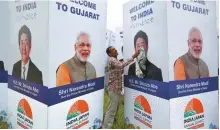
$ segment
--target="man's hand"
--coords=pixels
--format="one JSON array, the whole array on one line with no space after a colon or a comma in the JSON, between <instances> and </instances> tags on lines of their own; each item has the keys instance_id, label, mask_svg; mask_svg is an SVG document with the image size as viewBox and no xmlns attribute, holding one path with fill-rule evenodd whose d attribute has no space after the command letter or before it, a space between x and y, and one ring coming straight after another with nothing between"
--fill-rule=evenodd
<instances>
[{"instance_id":1,"label":"man's hand","mask_svg":"<svg viewBox=\"0 0 220 130\"><path fill-rule=\"evenodd\" d=\"M140 51L139 51L135 52L135 54L131 57L134 59L139 55Z\"/></svg>"}]
</instances>

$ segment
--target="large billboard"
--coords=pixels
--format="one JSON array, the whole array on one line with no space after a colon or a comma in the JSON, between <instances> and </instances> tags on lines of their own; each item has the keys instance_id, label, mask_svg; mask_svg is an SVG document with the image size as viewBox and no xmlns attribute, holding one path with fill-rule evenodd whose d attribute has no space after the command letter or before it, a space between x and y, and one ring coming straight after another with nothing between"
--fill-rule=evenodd
<instances>
[{"instance_id":1,"label":"large billboard","mask_svg":"<svg viewBox=\"0 0 220 130\"><path fill-rule=\"evenodd\" d=\"M128 73L125 77L125 119L128 125L134 128L210 128L218 128L218 108L219 110L218 101L218 46L216 36L216 1L169 1L165 2L153 1L132 1L124 5L124 55L125 59L131 57L132 51L137 50L145 50L138 57L134 64L131 65L124 71ZM144 56L148 58L140 58ZM155 67L147 67L151 65ZM159 119L164 120L159 122Z\"/></svg>"},{"instance_id":2,"label":"large billboard","mask_svg":"<svg viewBox=\"0 0 220 130\"><path fill-rule=\"evenodd\" d=\"M124 60L130 58L135 51L140 51L140 53L136 60L125 69L125 94L124 98L125 104L125 119L127 127L132 128L154 128L169 128L169 111L168 88L168 84L169 80L168 73L168 56L166 18L166 2L158 1L131 1L124 5L124 19L123 32L124 44L123 48Z\"/></svg>"},{"instance_id":3,"label":"large billboard","mask_svg":"<svg viewBox=\"0 0 220 130\"><path fill-rule=\"evenodd\" d=\"M7 80L8 76L7 69L8 69L7 65L8 61L8 51L7 53L8 47L7 47L9 40L9 31L10 26L9 21L10 21L9 8L8 6L9 2L7 1L1 1L0 4L0 16L2 19L1 18L0 31L0 37L1 41L0 46L0 117L4 117L5 115L5 118L1 119L1 122L3 122L7 121L8 116L9 112L7 108L8 101L7 88Z\"/></svg>"},{"instance_id":4,"label":"large billboard","mask_svg":"<svg viewBox=\"0 0 220 130\"><path fill-rule=\"evenodd\" d=\"M100 128L102 123L103 114L104 76L104 71L105 63L99 61L105 61L106 57L105 54L106 11L107 1L62 1L58 2L54 1L17 1L9 3L11 23L9 48L10 58L8 68L9 72L8 85L8 96L11 100L8 106L12 113L12 124L13 128Z\"/></svg>"},{"instance_id":5,"label":"large billboard","mask_svg":"<svg viewBox=\"0 0 220 130\"><path fill-rule=\"evenodd\" d=\"M10 99L10 103L8 104L8 108L12 113L11 121L12 123L12 128L47 128L47 91L48 79L48 41L48 2L44 1L13 1L9 2L10 16L10 41L7 46L9 55L8 62L8 98Z\"/></svg>"},{"instance_id":6,"label":"large billboard","mask_svg":"<svg viewBox=\"0 0 220 130\"><path fill-rule=\"evenodd\" d=\"M65 128L69 129L76 128L100 128L102 123L103 117L104 87L105 64L106 57L105 53L106 43L106 14L107 2L105 1L89 0L91 1L58 1L60 2L53 1L49 2L49 69L49 92L50 98L48 104L48 128Z\"/></svg>"},{"instance_id":7,"label":"large billboard","mask_svg":"<svg viewBox=\"0 0 220 130\"><path fill-rule=\"evenodd\" d=\"M216 1L171 1L167 3L167 17L168 39L169 61L169 76L170 84L169 82L170 92L170 128L215 128L219 126L219 121L218 114L219 116L218 95L218 54L216 34Z\"/></svg>"}]
</instances>

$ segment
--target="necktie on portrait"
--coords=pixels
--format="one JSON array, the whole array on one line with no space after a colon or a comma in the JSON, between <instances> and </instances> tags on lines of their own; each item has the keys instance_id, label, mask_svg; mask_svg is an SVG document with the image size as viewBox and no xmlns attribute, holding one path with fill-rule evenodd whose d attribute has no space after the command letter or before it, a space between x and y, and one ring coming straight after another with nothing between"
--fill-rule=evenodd
<instances>
[{"instance_id":1,"label":"necktie on portrait","mask_svg":"<svg viewBox=\"0 0 220 130\"><path fill-rule=\"evenodd\" d=\"M27 68L23 67L23 71L21 79L25 79L25 73L26 69Z\"/></svg>"}]
</instances>

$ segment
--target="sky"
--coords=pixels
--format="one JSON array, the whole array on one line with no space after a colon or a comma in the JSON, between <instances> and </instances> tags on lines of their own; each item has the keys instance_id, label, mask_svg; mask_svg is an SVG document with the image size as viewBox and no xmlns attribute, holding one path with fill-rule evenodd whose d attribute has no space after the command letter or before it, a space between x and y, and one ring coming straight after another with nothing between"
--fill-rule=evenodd
<instances>
[{"instance_id":1,"label":"sky","mask_svg":"<svg viewBox=\"0 0 220 130\"><path fill-rule=\"evenodd\" d=\"M107 8L107 29L111 30L111 31L115 32L115 28L118 27L123 27L123 4L128 2L129 1L131 0L107 0L108 3Z\"/></svg>"}]
</instances>

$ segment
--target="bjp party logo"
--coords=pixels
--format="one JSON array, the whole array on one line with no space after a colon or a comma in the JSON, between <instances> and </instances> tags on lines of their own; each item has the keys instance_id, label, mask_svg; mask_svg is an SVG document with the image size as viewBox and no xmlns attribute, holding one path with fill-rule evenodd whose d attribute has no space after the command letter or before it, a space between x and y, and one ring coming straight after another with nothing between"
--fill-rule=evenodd
<instances>
[{"instance_id":1,"label":"bjp party logo","mask_svg":"<svg viewBox=\"0 0 220 130\"><path fill-rule=\"evenodd\" d=\"M152 128L152 116L151 109L150 105L144 96L140 95L136 97L134 104L134 118L138 121L142 123L147 126L147 127Z\"/></svg>"},{"instance_id":2,"label":"bjp party logo","mask_svg":"<svg viewBox=\"0 0 220 130\"><path fill-rule=\"evenodd\" d=\"M89 123L89 119L88 121L89 115L89 107L86 101L82 100L79 100L75 102L71 107L68 113L66 121L66 128L69 129L77 129L82 127Z\"/></svg>"},{"instance_id":3,"label":"bjp party logo","mask_svg":"<svg viewBox=\"0 0 220 130\"><path fill-rule=\"evenodd\" d=\"M31 108L27 100L23 99L22 98L18 104L17 109L17 124L21 127L25 129L32 129L33 127L33 117Z\"/></svg>"},{"instance_id":4,"label":"bjp party logo","mask_svg":"<svg viewBox=\"0 0 220 130\"><path fill-rule=\"evenodd\" d=\"M200 100L199 99L193 98L194 99L190 100L185 109L184 118L184 128L195 129L204 127L204 111L203 106Z\"/></svg>"}]
</instances>

